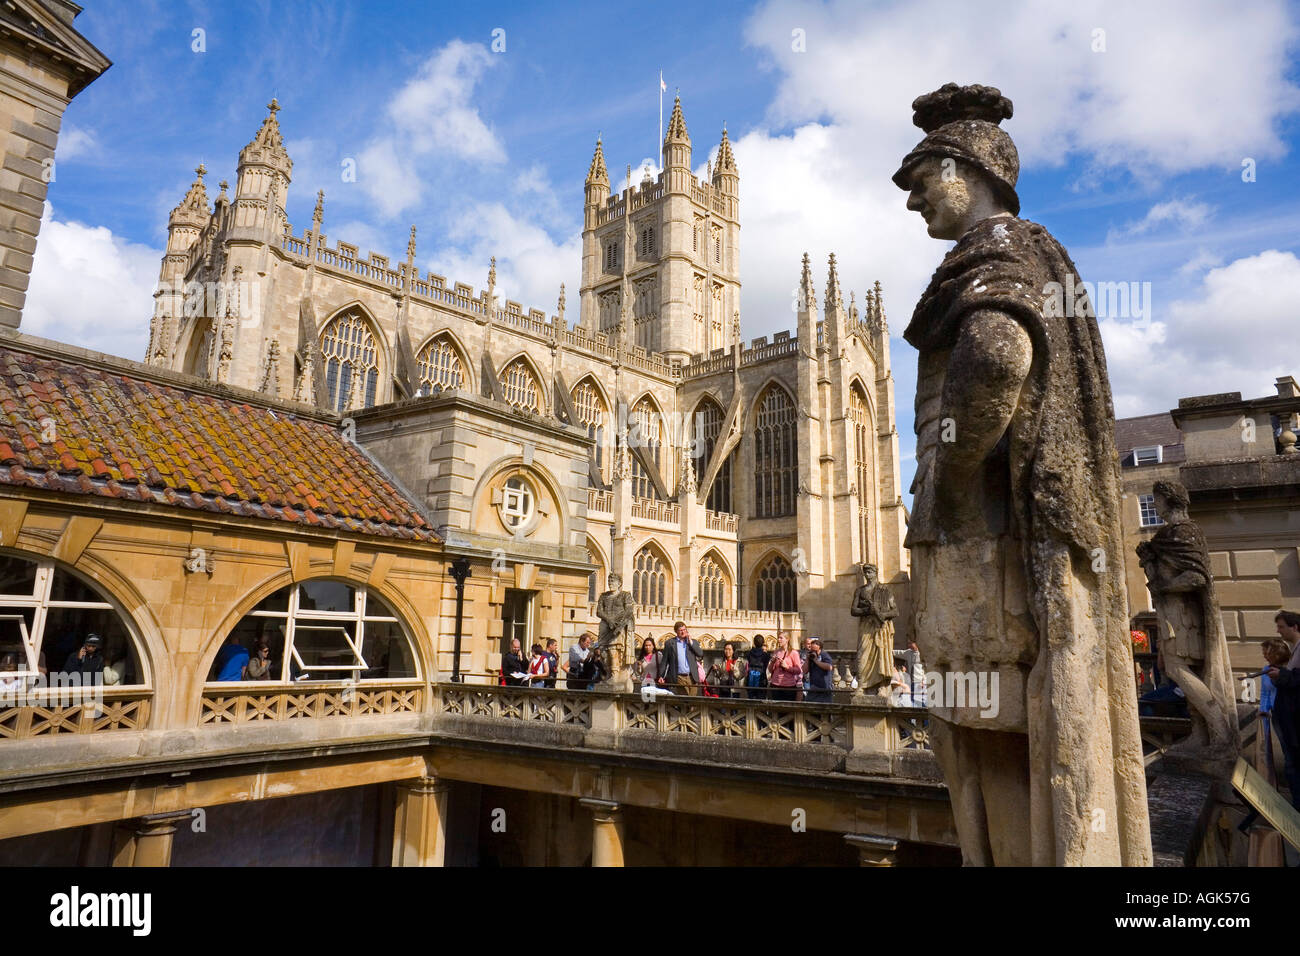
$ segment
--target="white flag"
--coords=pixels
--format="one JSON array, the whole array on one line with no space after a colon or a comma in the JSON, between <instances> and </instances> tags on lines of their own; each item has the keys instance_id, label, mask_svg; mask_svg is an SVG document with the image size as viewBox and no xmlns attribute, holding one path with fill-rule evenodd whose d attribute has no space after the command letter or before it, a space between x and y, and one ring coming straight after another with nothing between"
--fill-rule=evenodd
<instances>
[{"instance_id":1,"label":"white flag","mask_svg":"<svg viewBox=\"0 0 1300 956\"><path fill-rule=\"evenodd\" d=\"M662 73L661 71L660 78L660 88L661 92L666 92L667 87L663 79Z\"/></svg>"}]
</instances>

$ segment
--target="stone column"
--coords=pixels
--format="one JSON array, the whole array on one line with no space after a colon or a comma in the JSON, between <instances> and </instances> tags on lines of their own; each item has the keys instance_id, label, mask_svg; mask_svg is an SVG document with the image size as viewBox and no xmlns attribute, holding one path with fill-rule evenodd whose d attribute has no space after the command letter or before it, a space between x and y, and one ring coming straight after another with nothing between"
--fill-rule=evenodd
<instances>
[{"instance_id":1,"label":"stone column","mask_svg":"<svg viewBox=\"0 0 1300 956\"><path fill-rule=\"evenodd\" d=\"M166 867L170 865L173 837L179 823L190 821L192 815L189 809L148 815L122 822L116 831L111 864L116 867Z\"/></svg>"},{"instance_id":2,"label":"stone column","mask_svg":"<svg viewBox=\"0 0 1300 956\"><path fill-rule=\"evenodd\" d=\"M592 867L624 867L623 828L621 805L612 801L589 798L583 798L578 802L593 813Z\"/></svg>"},{"instance_id":3,"label":"stone column","mask_svg":"<svg viewBox=\"0 0 1300 956\"><path fill-rule=\"evenodd\" d=\"M438 866L444 866L446 839L446 820L448 784L429 775L398 782L393 843L393 867Z\"/></svg>"},{"instance_id":4,"label":"stone column","mask_svg":"<svg viewBox=\"0 0 1300 956\"><path fill-rule=\"evenodd\" d=\"M859 854L859 865L863 867L891 867L896 865L896 856L898 841L893 839L859 834L846 834L844 838L846 842L857 849Z\"/></svg>"}]
</instances>

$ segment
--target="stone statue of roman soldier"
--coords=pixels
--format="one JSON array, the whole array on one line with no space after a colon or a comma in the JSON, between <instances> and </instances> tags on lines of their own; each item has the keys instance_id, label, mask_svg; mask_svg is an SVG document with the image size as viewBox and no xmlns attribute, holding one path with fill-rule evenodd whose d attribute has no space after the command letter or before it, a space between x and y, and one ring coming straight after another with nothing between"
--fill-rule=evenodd
<instances>
[{"instance_id":1,"label":"stone statue of roman soldier","mask_svg":"<svg viewBox=\"0 0 1300 956\"><path fill-rule=\"evenodd\" d=\"M919 351L916 404L917 467L907 539L912 565L913 635L932 670L964 675L944 687L970 686L971 675L991 690L994 706L970 706L963 694L931 695L933 748L948 786L964 862L969 865L1150 865L1152 858L1124 584L1118 464L1113 445L1113 407L1099 330L1073 263L1064 248L1040 225L1018 218L1018 153L999 123L1012 116L1012 103L993 87L947 85L914 101L914 121L926 134L892 177L935 239L955 241L918 304L903 337Z\"/></svg>"},{"instance_id":2,"label":"stone statue of roman soldier","mask_svg":"<svg viewBox=\"0 0 1300 956\"><path fill-rule=\"evenodd\" d=\"M865 563L861 565L863 584L855 590L850 613L859 619L857 673L859 685L858 695L887 694L893 674L893 652L894 620L899 613L892 593L888 586L878 582L878 568L873 564Z\"/></svg>"},{"instance_id":3,"label":"stone statue of roman soldier","mask_svg":"<svg viewBox=\"0 0 1300 956\"><path fill-rule=\"evenodd\" d=\"M1154 506L1164 523L1150 540L1140 543L1136 550L1146 576L1160 625L1160 644L1166 673L1186 695L1193 727L1190 737L1171 748L1165 756L1225 777L1233 768L1240 746L1234 687L1205 539L1199 527L1188 518L1189 496L1182 483L1158 480L1153 487Z\"/></svg>"},{"instance_id":4,"label":"stone statue of roman soldier","mask_svg":"<svg viewBox=\"0 0 1300 956\"><path fill-rule=\"evenodd\" d=\"M622 580L620 574L612 573L607 578L609 589L599 596L596 607L600 625L596 648L603 666L605 678L601 686L631 690L630 665L634 653L632 647L635 641L635 605L631 593L622 589Z\"/></svg>"}]
</instances>

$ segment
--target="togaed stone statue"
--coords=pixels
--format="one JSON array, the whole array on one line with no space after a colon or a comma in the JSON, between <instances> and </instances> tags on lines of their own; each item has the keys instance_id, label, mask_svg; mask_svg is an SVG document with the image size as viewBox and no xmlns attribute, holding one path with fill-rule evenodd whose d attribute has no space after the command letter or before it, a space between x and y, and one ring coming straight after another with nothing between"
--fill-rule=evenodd
<instances>
[{"instance_id":1,"label":"togaed stone statue","mask_svg":"<svg viewBox=\"0 0 1300 956\"><path fill-rule=\"evenodd\" d=\"M634 654L632 646L635 641L635 607L632 594L622 588L622 580L620 575L613 573L608 576L609 590L602 593L597 601L596 610L600 625L596 649L602 664L604 678L599 686L609 689L632 690L630 667Z\"/></svg>"},{"instance_id":2,"label":"togaed stone statue","mask_svg":"<svg viewBox=\"0 0 1300 956\"><path fill-rule=\"evenodd\" d=\"M1184 693L1192 721L1192 734L1166 752L1166 760L1219 776L1230 776L1241 746L1233 681L1205 539L1199 527L1188 518L1189 496L1183 484L1173 481L1157 481L1152 489L1156 511L1165 522L1150 540L1140 543L1136 550L1147 579L1160 626L1160 644L1166 673Z\"/></svg>"},{"instance_id":3,"label":"togaed stone statue","mask_svg":"<svg viewBox=\"0 0 1300 956\"><path fill-rule=\"evenodd\" d=\"M1018 151L998 123L1012 116L1012 104L996 88L950 84L913 102L914 121L926 134L892 176L935 239L954 241L918 304L903 337L919 351L916 402L917 468L906 544L911 552L914 637L929 666L946 677L931 694L933 748L950 792L956 828L966 865L1151 865L1152 857L1128 625L1112 400L1098 327L1068 252L1040 225L1018 218ZM965 696L972 685L984 688L974 703Z\"/></svg>"},{"instance_id":4,"label":"togaed stone statue","mask_svg":"<svg viewBox=\"0 0 1300 956\"><path fill-rule=\"evenodd\" d=\"M851 607L851 614L859 619L857 670L859 696L887 694L894 671L893 647L894 627L893 621L899 613L890 588L878 582L878 571L875 565L866 562L860 566L864 583L855 591Z\"/></svg>"}]
</instances>

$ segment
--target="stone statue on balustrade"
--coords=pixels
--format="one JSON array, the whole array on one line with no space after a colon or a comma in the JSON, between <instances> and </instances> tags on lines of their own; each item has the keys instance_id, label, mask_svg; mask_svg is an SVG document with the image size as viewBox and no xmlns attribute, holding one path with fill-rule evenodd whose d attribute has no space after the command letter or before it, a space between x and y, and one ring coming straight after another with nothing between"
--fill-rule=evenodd
<instances>
[{"instance_id":1,"label":"stone statue on balustrade","mask_svg":"<svg viewBox=\"0 0 1300 956\"><path fill-rule=\"evenodd\" d=\"M1173 481L1157 481L1153 489L1155 509L1164 522L1152 538L1139 544L1136 550L1146 576L1159 623L1159 641L1166 673L1185 694L1192 722L1192 734L1166 752L1166 761L1226 778L1231 772L1241 746L1232 674L1204 534L1188 516L1189 496L1183 484Z\"/></svg>"},{"instance_id":2,"label":"stone statue on balustrade","mask_svg":"<svg viewBox=\"0 0 1300 956\"><path fill-rule=\"evenodd\" d=\"M1069 253L1042 226L1018 217L1018 154L999 122L1012 116L1012 103L993 87L947 85L914 101L914 123L926 133L892 176L935 239L954 242L918 303L903 337L919 351L915 415L917 468L906 543L911 555L913 635L930 669L953 677L931 696L933 747L950 794L956 828L966 865L1150 865L1152 857L1128 625L1113 407L1099 329ZM972 706L963 691L975 681L992 691L997 707Z\"/></svg>"},{"instance_id":3,"label":"stone statue on balustrade","mask_svg":"<svg viewBox=\"0 0 1300 956\"><path fill-rule=\"evenodd\" d=\"M605 677L599 686L606 689L631 691L632 686L630 665L634 655L633 646L635 642L635 605L631 593L623 589L621 576L612 572L608 577L609 589L599 596L596 606L596 613L600 621L599 635L596 647Z\"/></svg>"},{"instance_id":4,"label":"stone statue on balustrade","mask_svg":"<svg viewBox=\"0 0 1300 956\"><path fill-rule=\"evenodd\" d=\"M893 655L894 621L899 613L891 589L878 581L878 569L874 564L864 563L861 567L863 584L855 590L850 613L858 619L857 677L858 681L858 696L887 695L894 670Z\"/></svg>"}]
</instances>

